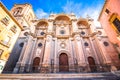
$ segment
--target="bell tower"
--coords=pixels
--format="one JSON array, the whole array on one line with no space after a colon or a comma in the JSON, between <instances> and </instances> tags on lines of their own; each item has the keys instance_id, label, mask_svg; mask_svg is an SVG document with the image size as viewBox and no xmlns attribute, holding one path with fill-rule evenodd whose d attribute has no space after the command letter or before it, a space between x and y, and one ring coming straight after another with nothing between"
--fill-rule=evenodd
<instances>
[{"instance_id":1,"label":"bell tower","mask_svg":"<svg viewBox=\"0 0 120 80\"><path fill-rule=\"evenodd\" d=\"M26 50L28 47L32 49L33 48L29 45L32 45L32 43L29 42L33 42L34 43L35 40L33 40L33 34L35 30L34 23L33 21L36 17L34 13L31 5L26 3L24 4L15 4L11 10L10 13L15 17L19 24L21 24L24 30L20 33L19 37L15 45L8 61L6 65L5 70L9 70L7 69L10 67L12 72L14 68L14 72L17 72L17 68L18 70L17 66L20 65L24 66L24 65L26 61L25 59L27 59L27 56L25 55L29 55L26 53L29 53L28 50ZM10 66L8 67L6 66Z\"/></svg>"}]
</instances>

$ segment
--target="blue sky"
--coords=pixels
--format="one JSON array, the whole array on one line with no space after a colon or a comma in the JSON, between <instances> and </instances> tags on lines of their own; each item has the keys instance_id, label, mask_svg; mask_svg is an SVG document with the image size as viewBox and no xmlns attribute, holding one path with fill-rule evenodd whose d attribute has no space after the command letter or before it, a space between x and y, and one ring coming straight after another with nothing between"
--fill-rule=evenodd
<instances>
[{"instance_id":1,"label":"blue sky","mask_svg":"<svg viewBox=\"0 0 120 80\"><path fill-rule=\"evenodd\" d=\"M9 11L12 8L15 3L17 4L26 3L30 3L32 6L35 13L38 18L43 18L48 17L51 12L54 13L69 13L74 12L77 16L78 17L86 17L86 15L88 15L94 19L98 19L97 18L101 10L104 3L104 0L1 0L3 3L7 8Z\"/></svg>"}]
</instances>

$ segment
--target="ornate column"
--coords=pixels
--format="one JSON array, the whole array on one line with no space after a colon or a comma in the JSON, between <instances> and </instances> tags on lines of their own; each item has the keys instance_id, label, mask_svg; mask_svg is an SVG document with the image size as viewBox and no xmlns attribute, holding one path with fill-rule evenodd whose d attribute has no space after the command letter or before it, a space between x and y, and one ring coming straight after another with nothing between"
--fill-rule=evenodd
<instances>
[{"instance_id":1,"label":"ornate column","mask_svg":"<svg viewBox=\"0 0 120 80\"><path fill-rule=\"evenodd\" d=\"M73 33L78 31L78 28L76 24L77 24L76 21L77 23L77 19L73 19L71 20L72 22L72 31Z\"/></svg>"},{"instance_id":2,"label":"ornate column","mask_svg":"<svg viewBox=\"0 0 120 80\"><path fill-rule=\"evenodd\" d=\"M97 37L96 40L100 50L102 55L103 55L104 61L103 63L108 64L112 63L111 62L110 56L108 55L104 47L103 48L103 43L100 38L101 37Z\"/></svg>"},{"instance_id":3,"label":"ornate column","mask_svg":"<svg viewBox=\"0 0 120 80\"><path fill-rule=\"evenodd\" d=\"M73 39L74 38L70 38L68 39L69 41L69 51L71 52L69 52L71 56L69 59L69 66L70 66L69 70L70 72L74 72L75 71L75 67L74 63L76 63L74 61L75 57L75 53L73 47L73 41L72 43Z\"/></svg>"},{"instance_id":4,"label":"ornate column","mask_svg":"<svg viewBox=\"0 0 120 80\"><path fill-rule=\"evenodd\" d=\"M54 54L54 73L58 72L57 71L57 67L58 69L57 64L57 38L55 38L55 47L54 51L55 49Z\"/></svg>"},{"instance_id":5,"label":"ornate column","mask_svg":"<svg viewBox=\"0 0 120 80\"><path fill-rule=\"evenodd\" d=\"M88 38L90 39L90 43L91 43L91 48L93 51L94 52L95 58L97 61L96 60L97 64L100 64L100 60L99 60L99 57L101 57L101 55L99 53L98 54L96 49L95 46L94 46L96 44L96 47L99 47L97 46L97 43L93 43L92 38L91 37ZM102 58L101 61L102 61ZM94 44L94 45L93 44ZM99 49L99 48L98 49ZM98 56L99 55L99 56Z\"/></svg>"},{"instance_id":6,"label":"ornate column","mask_svg":"<svg viewBox=\"0 0 120 80\"><path fill-rule=\"evenodd\" d=\"M32 39L33 43L32 44L32 49L29 51L31 51L29 57L28 62L27 60L28 63L26 71L29 72L30 72L33 66L32 65L33 58L34 54L34 51L36 47L35 47L37 42L37 38Z\"/></svg>"},{"instance_id":7,"label":"ornate column","mask_svg":"<svg viewBox=\"0 0 120 80\"><path fill-rule=\"evenodd\" d=\"M78 56L76 50L76 44L73 42L75 42L73 38L71 41L72 49L73 58L74 66L75 70L74 68L75 72L78 72L78 63L77 60L78 62L77 57Z\"/></svg>"},{"instance_id":8,"label":"ornate column","mask_svg":"<svg viewBox=\"0 0 120 80\"><path fill-rule=\"evenodd\" d=\"M49 70L50 71L49 67L51 63L51 59L50 58L52 46L51 47L52 43L52 37L49 33L46 38L46 42L44 56L42 66L44 71L48 71Z\"/></svg>"},{"instance_id":9,"label":"ornate column","mask_svg":"<svg viewBox=\"0 0 120 80\"><path fill-rule=\"evenodd\" d=\"M44 56L42 66L43 69L44 67L46 70L44 70L49 72L51 71L51 66L50 68L51 63L51 59L52 49L52 40L53 36L52 38L53 32L53 19L50 18L48 21L49 26L48 27L46 38L46 42L45 47ZM47 69L47 68L48 68L49 69ZM50 71L48 71L48 70L49 70Z\"/></svg>"},{"instance_id":10,"label":"ornate column","mask_svg":"<svg viewBox=\"0 0 120 80\"><path fill-rule=\"evenodd\" d=\"M77 32L74 37L75 41L75 46L77 58L78 66L82 66L80 67L84 66L82 67L86 66L86 63L84 53L82 47L83 46L81 41L82 41L79 34ZM80 69L79 68L79 70L80 70Z\"/></svg>"},{"instance_id":11,"label":"ornate column","mask_svg":"<svg viewBox=\"0 0 120 80\"><path fill-rule=\"evenodd\" d=\"M48 31L46 32L51 33L53 32L53 19L49 19L48 22L49 26L48 27Z\"/></svg>"},{"instance_id":12,"label":"ornate column","mask_svg":"<svg viewBox=\"0 0 120 80\"><path fill-rule=\"evenodd\" d=\"M21 66L19 72L24 72L26 64L29 58L29 56L31 53L32 44L31 46L32 40L32 36L30 35L28 35L28 40L26 48L24 52L24 54L21 61Z\"/></svg>"}]
</instances>

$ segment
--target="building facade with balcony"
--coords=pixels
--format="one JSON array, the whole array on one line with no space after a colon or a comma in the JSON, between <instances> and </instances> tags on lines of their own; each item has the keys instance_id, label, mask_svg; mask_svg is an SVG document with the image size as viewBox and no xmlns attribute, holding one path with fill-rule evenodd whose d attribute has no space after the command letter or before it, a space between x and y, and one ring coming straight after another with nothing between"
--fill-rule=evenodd
<instances>
[{"instance_id":1,"label":"building facade with balcony","mask_svg":"<svg viewBox=\"0 0 120 80\"><path fill-rule=\"evenodd\" d=\"M12 50L19 35L22 29L22 27L10 13L0 1L0 74L2 72L4 67L5 67L5 65L8 60L10 54Z\"/></svg>"},{"instance_id":2,"label":"building facade with balcony","mask_svg":"<svg viewBox=\"0 0 120 80\"><path fill-rule=\"evenodd\" d=\"M120 61L118 57L118 54L109 40L103 28L97 28L94 24L94 20L90 18L76 18L75 14L71 13L72 14L65 14L63 13L59 14L55 14L51 13L49 17L46 19L37 19L30 4L15 4L13 8L11 9L11 13L23 27L24 29L21 33L16 43L8 61L4 70L4 72L23 73L29 73L36 72L40 73L45 72L51 73L64 72L94 72L103 71L118 70Z\"/></svg>"},{"instance_id":3,"label":"building facade with balcony","mask_svg":"<svg viewBox=\"0 0 120 80\"><path fill-rule=\"evenodd\" d=\"M98 19L100 22L103 28L108 36L109 39L117 50L119 54L119 58L120 56L120 9L119 11L120 7L120 0L105 0L105 3L99 16L99 19Z\"/></svg>"}]
</instances>

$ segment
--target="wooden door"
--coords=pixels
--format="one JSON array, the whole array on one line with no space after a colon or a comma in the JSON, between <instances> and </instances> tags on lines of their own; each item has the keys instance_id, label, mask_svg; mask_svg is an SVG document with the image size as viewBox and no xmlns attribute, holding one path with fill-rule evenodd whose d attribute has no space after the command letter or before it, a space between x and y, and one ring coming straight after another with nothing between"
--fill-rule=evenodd
<instances>
[{"instance_id":1,"label":"wooden door","mask_svg":"<svg viewBox=\"0 0 120 80\"><path fill-rule=\"evenodd\" d=\"M63 53L61 53L59 57L59 71L62 72L68 72L69 70L68 58L67 54Z\"/></svg>"},{"instance_id":2,"label":"wooden door","mask_svg":"<svg viewBox=\"0 0 120 80\"><path fill-rule=\"evenodd\" d=\"M33 72L38 72L39 62L40 64L40 59L41 58L37 57L33 60Z\"/></svg>"},{"instance_id":3,"label":"wooden door","mask_svg":"<svg viewBox=\"0 0 120 80\"><path fill-rule=\"evenodd\" d=\"M97 70L95 62L93 58L92 57L88 57L88 60L89 66L91 70L91 72L96 72Z\"/></svg>"}]
</instances>

